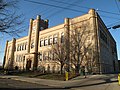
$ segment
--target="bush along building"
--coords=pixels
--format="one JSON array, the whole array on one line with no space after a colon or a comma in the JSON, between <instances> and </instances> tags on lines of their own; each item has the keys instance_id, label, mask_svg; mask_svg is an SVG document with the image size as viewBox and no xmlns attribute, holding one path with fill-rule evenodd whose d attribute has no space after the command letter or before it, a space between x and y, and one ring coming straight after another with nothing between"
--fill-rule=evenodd
<instances>
[{"instance_id":1,"label":"bush along building","mask_svg":"<svg viewBox=\"0 0 120 90\"><path fill-rule=\"evenodd\" d=\"M64 23L50 28L48 28L48 20L44 20L40 18L42 17L38 15L36 19L30 19L30 22L28 36L23 37L18 39L13 38L13 40L9 41L6 42L5 52L3 66L4 64L4 69L8 69L10 70L14 69L23 70L37 70L43 72L58 72L68 70L72 71L72 70L76 71L80 71L83 67L87 69L89 73L110 73L117 72L118 70L118 61L116 47L116 43L114 39L103 22L98 14L94 9L90 9L88 13L78 17L72 18L66 18L64 19Z\"/></svg>"}]
</instances>

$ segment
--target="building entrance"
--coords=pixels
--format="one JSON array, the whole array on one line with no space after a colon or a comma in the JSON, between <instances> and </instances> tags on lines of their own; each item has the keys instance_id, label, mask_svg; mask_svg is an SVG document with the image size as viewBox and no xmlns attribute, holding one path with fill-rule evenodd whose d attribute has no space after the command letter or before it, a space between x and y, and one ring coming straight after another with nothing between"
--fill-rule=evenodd
<instances>
[{"instance_id":1,"label":"building entrance","mask_svg":"<svg viewBox=\"0 0 120 90\"><path fill-rule=\"evenodd\" d=\"M26 69L26 70L30 70L31 68L31 63L32 61L31 60L27 60Z\"/></svg>"}]
</instances>

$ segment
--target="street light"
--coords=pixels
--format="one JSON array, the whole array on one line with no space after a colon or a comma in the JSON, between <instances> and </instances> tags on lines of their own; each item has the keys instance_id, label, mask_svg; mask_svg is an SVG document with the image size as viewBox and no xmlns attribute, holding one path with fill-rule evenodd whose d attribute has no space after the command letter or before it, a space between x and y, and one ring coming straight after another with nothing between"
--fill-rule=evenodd
<instances>
[{"instance_id":1,"label":"street light","mask_svg":"<svg viewBox=\"0 0 120 90\"><path fill-rule=\"evenodd\" d=\"M120 25L116 25L112 27L113 29L120 28Z\"/></svg>"}]
</instances>

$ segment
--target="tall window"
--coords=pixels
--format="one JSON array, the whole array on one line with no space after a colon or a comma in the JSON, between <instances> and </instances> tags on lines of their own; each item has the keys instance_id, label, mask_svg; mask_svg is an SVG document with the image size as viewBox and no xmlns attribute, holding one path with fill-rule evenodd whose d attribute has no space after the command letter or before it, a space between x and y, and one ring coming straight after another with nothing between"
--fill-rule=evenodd
<instances>
[{"instance_id":1,"label":"tall window","mask_svg":"<svg viewBox=\"0 0 120 90\"><path fill-rule=\"evenodd\" d=\"M20 44L20 52L22 49L22 44Z\"/></svg>"},{"instance_id":2,"label":"tall window","mask_svg":"<svg viewBox=\"0 0 120 90\"><path fill-rule=\"evenodd\" d=\"M24 49L26 50L27 45L27 41L24 45Z\"/></svg>"},{"instance_id":3,"label":"tall window","mask_svg":"<svg viewBox=\"0 0 120 90\"><path fill-rule=\"evenodd\" d=\"M53 44L57 44L58 40L58 36L56 35L54 35L53 40Z\"/></svg>"},{"instance_id":4,"label":"tall window","mask_svg":"<svg viewBox=\"0 0 120 90\"><path fill-rule=\"evenodd\" d=\"M52 36L50 36L48 40L48 45L52 45L53 41Z\"/></svg>"},{"instance_id":5,"label":"tall window","mask_svg":"<svg viewBox=\"0 0 120 90\"><path fill-rule=\"evenodd\" d=\"M48 44L48 39L46 37L44 41L44 46L47 46Z\"/></svg>"},{"instance_id":6,"label":"tall window","mask_svg":"<svg viewBox=\"0 0 120 90\"><path fill-rule=\"evenodd\" d=\"M20 46L22 46L22 50L24 50L24 43Z\"/></svg>"},{"instance_id":7,"label":"tall window","mask_svg":"<svg viewBox=\"0 0 120 90\"><path fill-rule=\"evenodd\" d=\"M61 36L61 43L65 42L64 41L64 33L62 31Z\"/></svg>"},{"instance_id":8,"label":"tall window","mask_svg":"<svg viewBox=\"0 0 120 90\"><path fill-rule=\"evenodd\" d=\"M42 61L42 52L40 52L38 56L40 61Z\"/></svg>"},{"instance_id":9,"label":"tall window","mask_svg":"<svg viewBox=\"0 0 120 90\"><path fill-rule=\"evenodd\" d=\"M44 42L43 39L40 39L40 47L44 46Z\"/></svg>"}]
</instances>

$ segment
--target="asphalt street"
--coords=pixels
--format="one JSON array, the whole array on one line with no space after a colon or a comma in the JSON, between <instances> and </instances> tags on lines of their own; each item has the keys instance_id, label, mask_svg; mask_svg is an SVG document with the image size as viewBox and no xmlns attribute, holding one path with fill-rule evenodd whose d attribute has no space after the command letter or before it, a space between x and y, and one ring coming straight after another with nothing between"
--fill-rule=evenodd
<instances>
[{"instance_id":1,"label":"asphalt street","mask_svg":"<svg viewBox=\"0 0 120 90\"><path fill-rule=\"evenodd\" d=\"M22 81L10 79L11 78L0 78L0 90L6 90L4 89L15 90L66 90L68 89L58 88L57 88L45 85L36 84Z\"/></svg>"},{"instance_id":2,"label":"asphalt street","mask_svg":"<svg viewBox=\"0 0 120 90\"><path fill-rule=\"evenodd\" d=\"M87 76L87 78L82 77L84 76L79 76L71 80L67 81L50 80L46 79L31 78L27 77L15 76L10 76L4 75L0 76L0 90L4 89L5 90L5 89L18 90L34 90L32 89L37 90L120 90L120 86L118 85L118 81L117 74L106 74L102 75L93 75Z\"/></svg>"}]
</instances>

